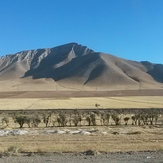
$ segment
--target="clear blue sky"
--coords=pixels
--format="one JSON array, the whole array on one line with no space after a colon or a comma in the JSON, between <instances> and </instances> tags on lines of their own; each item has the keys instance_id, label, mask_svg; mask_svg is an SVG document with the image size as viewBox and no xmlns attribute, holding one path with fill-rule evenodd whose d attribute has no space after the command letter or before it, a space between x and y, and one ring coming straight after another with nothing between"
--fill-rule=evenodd
<instances>
[{"instance_id":1,"label":"clear blue sky","mask_svg":"<svg viewBox=\"0 0 163 163\"><path fill-rule=\"evenodd\" d=\"M0 0L0 56L8 54L12 54L20 51L41 48L48 48L53 47L71 42L76 42L80 44L85 45L93 50L112 54L124 58L138 61L147 60L156 63L163 63L163 0Z\"/></svg>"}]
</instances>

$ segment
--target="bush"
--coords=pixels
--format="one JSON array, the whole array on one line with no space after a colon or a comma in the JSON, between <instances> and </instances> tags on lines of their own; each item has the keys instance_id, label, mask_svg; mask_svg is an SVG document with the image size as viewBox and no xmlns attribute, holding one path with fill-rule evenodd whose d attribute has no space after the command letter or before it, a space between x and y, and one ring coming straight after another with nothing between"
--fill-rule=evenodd
<instances>
[{"instance_id":1,"label":"bush","mask_svg":"<svg viewBox=\"0 0 163 163\"><path fill-rule=\"evenodd\" d=\"M7 127L9 124L9 118L7 117L3 117L2 119L2 123L5 123Z\"/></svg>"},{"instance_id":2,"label":"bush","mask_svg":"<svg viewBox=\"0 0 163 163\"><path fill-rule=\"evenodd\" d=\"M129 117L125 117L124 119L125 123L125 125L127 125L130 118Z\"/></svg>"},{"instance_id":3,"label":"bush","mask_svg":"<svg viewBox=\"0 0 163 163\"><path fill-rule=\"evenodd\" d=\"M120 125L121 121L121 119L117 114L113 114L112 117L112 118L115 123L115 125Z\"/></svg>"},{"instance_id":4,"label":"bush","mask_svg":"<svg viewBox=\"0 0 163 163\"><path fill-rule=\"evenodd\" d=\"M27 116L23 115L19 115L15 117L15 121L20 125L20 128L22 128L25 122L28 122Z\"/></svg>"},{"instance_id":5,"label":"bush","mask_svg":"<svg viewBox=\"0 0 163 163\"><path fill-rule=\"evenodd\" d=\"M37 114L33 114L35 115L31 115L27 117L27 123L29 127L38 127L38 126L41 121L41 119L39 115Z\"/></svg>"},{"instance_id":6,"label":"bush","mask_svg":"<svg viewBox=\"0 0 163 163\"><path fill-rule=\"evenodd\" d=\"M43 122L45 123L46 127L48 127L49 121L52 113L44 113L43 116Z\"/></svg>"},{"instance_id":7,"label":"bush","mask_svg":"<svg viewBox=\"0 0 163 163\"><path fill-rule=\"evenodd\" d=\"M66 115L65 113L60 113L58 117L57 116L57 121L60 127L61 126L63 127L66 126L67 122Z\"/></svg>"},{"instance_id":8,"label":"bush","mask_svg":"<svg viewBox=\"0 0 163 163\"><path fill-rule=\"evenodd\" d=\"M21 148L14 146L10 146L5 153L6 156L14 156L18 155L21 151Z\"/></svg>"}]
</instances>

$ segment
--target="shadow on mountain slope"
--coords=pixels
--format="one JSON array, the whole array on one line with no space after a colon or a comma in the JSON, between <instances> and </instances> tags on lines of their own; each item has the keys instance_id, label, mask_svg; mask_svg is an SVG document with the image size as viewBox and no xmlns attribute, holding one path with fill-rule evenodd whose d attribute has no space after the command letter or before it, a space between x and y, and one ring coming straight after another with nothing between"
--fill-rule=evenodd
<instances>
[{"instance_id":1,"label":"shadow on mountain slope","mask_svg":"<svg viewBox=\"0 0 163 163\"><path fill-rule=\"evenodd\" d=\"M38 68L32 69L26 72L24 76L25 77L31 76L34 78L32 79L47 78L52 78L56 81L64 79L73 77L75 76L79 78L83 78L84 79L83 81L84 83L94 79L100 75L104 69L105 68L104 61L98 56L100 55L95 55L94 53L90 53L92 54L77 57L72 59L72 60L65 64L59 67L55 68L55 63L49 63L44 60L41 63L40 61L40 65ZM57 61L56 63L58 63Z\"/></svg>"},{"instance_id":2,"label":"shadow on mountain slope","mask_svg":"<svg viewBox=\"0 0 163 163\"><path fill-rule=\"evenodd\" d=\"M161 64L153 64L149 62L145 61L147 62L141 62L147 69L147 73L152 76L153 79L158 82L163 83L163 65Z\"/></svg>"}]
</instances>

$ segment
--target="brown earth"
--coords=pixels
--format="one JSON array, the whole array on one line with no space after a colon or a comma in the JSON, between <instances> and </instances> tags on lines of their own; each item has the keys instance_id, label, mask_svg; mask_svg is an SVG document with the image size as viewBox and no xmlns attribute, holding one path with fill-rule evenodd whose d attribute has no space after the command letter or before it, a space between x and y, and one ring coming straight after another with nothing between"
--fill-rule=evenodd
<instances>
[{"instance_id":1,"label":"brown earth","mask_svg":"<svg viewBox=\"0 0 163 163\"><path fill-rule=\"evenodd\" d=\"M19 148L20 148L21 152L80 152L88 150L96 150L100 152L117 152L140 151L144 151L151 150L157 151L163 149L163 133L162 126L135 126L127 125L129 126L122 125L120 126L115 126L103 127L99 126L90 128L86 126L80 128L80 130L90 131L92 134L87 134L87 132L80 134L75 133L71 134L68 132L64 134L54 132L59 129L60 131L73 130L79 129L79 127L77 128L72 127L70 128L66 127L62 128L49 128L43 129L45 128L30 129L30 131L38 131L37 133L33 132L26 135L16 135L4 136L0 137L0 146L1 144L0 151L2 152L6 151L9 147L13 146ZM29 131L29 129L27 128L24 130Z\"/></svg>"},{"instance_id":2,"label":"brown earth","mask_svg":"<svg viewBox=\"0 0 163 163\"><path fill-rule=\"evenodd\" d=\"M163 91L162 89L158 90L160 89L154 90L156 89L153 89L149 90L126 90L108 91L20 91L4 92L0 92L0 98L60 98L81 97L107 97L129 96L163 96Z\"/></svg>"},{"instance_id":3,"label":"brown earth","mask_svg":"<svg viewBox=\"0 0 163 163\"><path fill-rule=\"evenodd\" d=\"M112 126L108 127L95 127L91 135L69 134L44 133L45 131L52 130L56 130L56 128L44 129L39 130L40 134L23 135L15 136L10 136L0 137L0 152L6 152L1 154L0 162L9 162L14 163L19 162L24 163L31 162L35 163L44 162L73 162L71 163L80 162L109 162L118 163L116 162L133 163L145 162L152 163L162 163L163 157L162 148L163 150L163 135L162 128L155 126L145 126L141 127L135 126ZM11 147L16 147L21 153L7 150ZM98 133L98 130L105 131L101 133ZM91 129L86 127L82 129ZM66 127L61 129L66 130ZM106 131L109 134L105 134ZM2 157L6 155L8 157ZM45 130L43 132L40 130Z\"/></svg>"}]
</instances>

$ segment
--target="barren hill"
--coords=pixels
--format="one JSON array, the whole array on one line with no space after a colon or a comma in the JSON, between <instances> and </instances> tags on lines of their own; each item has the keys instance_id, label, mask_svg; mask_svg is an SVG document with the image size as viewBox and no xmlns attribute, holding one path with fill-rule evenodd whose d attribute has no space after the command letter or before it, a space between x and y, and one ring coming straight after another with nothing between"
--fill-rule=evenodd
<instances>
[{"instance_id":1,"label":"barren hill","mask_svg":"<svg viewBox=\"0 0 163 163\"><path fill-rule=\"evenodd\" d=\"M155 64L148 62L138 62L126 60L112 55L93 51L85 46L80 45L76 43L70 43L68 44L52 48L32 50L19 52L15 54L11 55L7 55L0 58L0 87L1 91L13 91L20 90L18 91L33 90L87 90L119 90L117 89L126 90L151 89L159 89L163 88L163 65L159 64Z\"/></svg>"}]
</instances>

